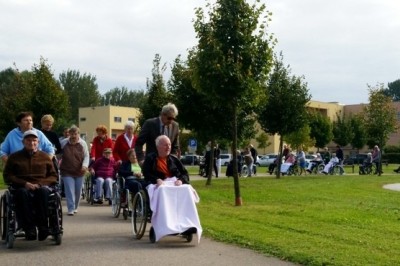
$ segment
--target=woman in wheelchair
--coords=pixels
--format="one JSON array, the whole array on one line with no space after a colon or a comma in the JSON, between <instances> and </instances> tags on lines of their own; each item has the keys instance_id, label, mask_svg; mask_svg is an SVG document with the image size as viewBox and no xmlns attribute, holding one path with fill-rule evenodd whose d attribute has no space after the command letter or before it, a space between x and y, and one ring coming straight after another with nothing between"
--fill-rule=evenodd
<instances>
[{"instance_id":1,"label":"woman in wheelchair","mask_svg":"<svg viewBox=\"0 0 400 266\"><path fill-rule=\"evenodd\" d=\"M105 148L103 152L103 156L95 161L91 167L91 172L94 177L95 175L95 183L96 185L94 201L98 203L102 203L103 199L103 186L104 190L105 197L111 205L112 191L112 184L116 177L116 172L118 167L116 162L111 156L112 152L112 148Z\"/></svg>"},{"instance_id":2,"label":"woman in wheelchair","mask_svg":"<svg viewBox=\"0 0 400 266\"><path fill-rule=\"evenodd\" d=\"M368 153L366 159L364 159L363 164L359 166L359 174L361 175L363 175L368 174L366 173L371 171L368 171L368 168L371 168L372 164L372 153Z\"/></svg>"},{"instance_id":3,"label":"woman in wheelchair","mask_svg":"<svg viewBox=\"0 0 400 266\"><path fill-rule=\"evenodd\" d=\"M337 156L336 157L336 153L332 153L332 157L329 162L328 162L324 168L325 169L321 172L326 175L327 175L335 165L339 163L339 160Z\"/></svg>"},{"instance_id":4,"label":"woman in wheelchair","mask_svg":"<svg viewBox=\"0 0 400 266\"><path fill-rule=\"evenodd\" d=\"M10 190L13 191L14 196L17 220L18 226L25 231L25 238L28 240L37 240L37 235L36 226L38 230L38 240L42 241L46 239L50 233L48 218L48 202L51 191L51 186L57 184L57 175L53 163L48 154L38 150L38 146L39 142L37 133L32 130L27 130L23 135L23 141L24 149L11 154L5 166L3 174L5 182L11 186Z\"/></svg>"},{"instance_id":5,"label":"woman in wheelchair","mask_svg":"<svg viewBox=\"0 0 400 266\"><path fill-rule=\"evenodd\" d=\"M128 159L130 160L124 161L123 161L118 171L119 177L120 177L124 178L125 184L124 190L127 189L131 192L133 193L133 195L140 191L143 187L146 187L146 182L144 181L141 168L137 160L136 154L134 149L129 149L127 153Z\"/></svg>"}]
</instances>

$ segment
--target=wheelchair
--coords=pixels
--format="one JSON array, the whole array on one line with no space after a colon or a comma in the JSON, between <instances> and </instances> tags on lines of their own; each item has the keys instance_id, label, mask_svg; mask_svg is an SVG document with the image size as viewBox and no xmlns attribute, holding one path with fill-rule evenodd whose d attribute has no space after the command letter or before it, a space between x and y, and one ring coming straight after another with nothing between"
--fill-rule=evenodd
<instances>
[{"instance_id":1,"label":"wheelchair","mask_svg":"<svg viewBox=\"0 0 400 266\"><path fill-rule=\"evenodd\" d=\"M111 205L112 213L113 217L118 218L122 209L122 213L124 220L128 220L127 219L132 212L133 197L134 195L127 189L125 189L125 178L119 176L116 178L118 179L113 182L112 189L112 194Z\"/></svg>"},{"instance_id":2,"label":"wheelchair","mask_svg":"<svg viewBox=\"0 0 400 266\"><path fill-rule=\"evenodd\" d=\"M94 175L90 174L89 174L85 176L84 184L85 192L83 193L85 196L87 201L90 205L94 205L95 201L96 180L96 178ZM109 204L110 205L112 205L112 199L110 199ZM101 199L101 204L103 203L104 199ZM104 186L103 188L103 198L104 196ZM115 182L114 180L113 183Z\"/></svg>"},{"instance_id":3,"label":"wheelchair","mask_svg":"<svg viewBox=\"0 0 400 266\"><path fill-rule=\"evenodd\" d=\"M133 199L133 206L131 219L133 235L139 240L142 238L146 230L147 223L151 223L152 212L150 208L150 205L148 193L146 189L143 189L136 193ZM173 234L183 238L189 243L193 240L193 235L197 232L196 228L191 228L179 234ZM149 239L151 243L156 243L156 237L155 232L153 227L151 226L149 233Z\"/></svg>"},{"instance_id":4,"label":"wheelchair","mask_svg":"<svg viewBox=\"0 0 400 266\"><path fill-rule=\"evenodd\" d=\"M359 165L359 175L372 175L376 173L377 172L376 169L376 165L373 163L369 163L364 166L365 165Z\"/></svg>"},{"instance_id":5,"label":"wheelchair","mask_svg":"<svg viewBox=\"0 0 400 266\"><path fill-rule=\"evenodd\" d=\"M342 164L340 162L338 163L334 163L329 169L327 174L334 175L343 175L345 172Z\"/></svg>"},{"instance_id":6,"label":"wheelchair","mask_svg":"<svg viewBox=\"0 0 400 266\"><path fill-rule=\"evenodd\" d=\"M26 237L23 231L18 230L18 226L16 216L16 212L14 196L15 188L9 187L4 193L1 197L0 202L0 231L1 239L5 241L6 247L9 249L13 248L15 239L18 237ZM56 245L61 245L62 241L63 229L62 225L63 223L62 211L61 198L60 193L57 186L52 189L52 191L49 196L48 209L48 222L50 233L54 240Z\"/></svg>"},{"instance_id":7,"label":"wheelchair","mask_svg":"<svg viewBox=\"0 0 400 266\"><path fill-rule=\"evenodd\" d=\"M245 163L241 168L241 176L244 177L248 177L249 175L249 170L247 165ZM257 167L256 164L253 164L253 168L251 174L252 172L251 176L255 176L257 171Z\"/></svg>"},{"instance_id":8,"label":"wheelchair","mask_svg":"<svg viewBox=\"0 0 400 266\"><path fill-rule=\"evenodd\" d=\"M323 171L325 167L325 166L324 162L321 162L317 163L317 165L313 167L312 172L311 170L310 174L321 174Z\"/></svg>"}]
</instances>

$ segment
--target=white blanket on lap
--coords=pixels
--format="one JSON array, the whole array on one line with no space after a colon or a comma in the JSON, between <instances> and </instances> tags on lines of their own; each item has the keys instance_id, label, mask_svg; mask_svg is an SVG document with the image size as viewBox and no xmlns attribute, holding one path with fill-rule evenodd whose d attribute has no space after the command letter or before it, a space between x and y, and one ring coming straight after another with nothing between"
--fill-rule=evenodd
<instances>
[{"instance_id":1,"label":"white blanket on lap","mask_svg":"<svg viewBox=\"0 0 400 266\"><path fill-rule=\"evenodd\" d=\"M163 182L165 184L158 187L152 184L147 187L150 200L150 207L153 213L152 214L151 223L155 232L156 240L157 242L163 237L167 235L181 233L193 227L197 229L198 241L199 243L202 232L202 230L196 206L195 204L200 200L197 193L191 185L186 184L179 186L174 185L176 178L171 178L168 180Z\"/></svg>"}]
</instances>

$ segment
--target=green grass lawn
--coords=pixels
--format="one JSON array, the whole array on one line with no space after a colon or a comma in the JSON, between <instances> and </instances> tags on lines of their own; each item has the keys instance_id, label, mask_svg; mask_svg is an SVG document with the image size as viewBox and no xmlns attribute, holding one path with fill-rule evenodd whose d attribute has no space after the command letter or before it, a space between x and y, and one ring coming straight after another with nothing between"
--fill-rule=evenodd
<instances>
[{"instance_id":1,"label":"green grass lawn","mask_svg":"<svg viewBox=\"0 0 400 266\"><path fill-rule=\"evenodd\" d=\"M244 206L234 206L235 201L233 179L221 178L212 180L212 186L206 186L206 180L191 181L201 198L198 209L205 235L219 241L230 243L255 250L261 253L305 265L398 265L400 260L400 192L383 189L383 184L400 183L400 175L391 175L395 166L383 167L386 175L380 177L352 175L336 176L317 176L313 175L297 177L283 177L279 179L265 174L266 168L259 168L257 177L240 179L240 188ZM187 167L192 175L198 173L198 167ZM0 187L4 188L2 175L0 173Z\"/></svg>"},{"instance_id":2,"label":"green grass lawn","mask_svg":"<svg viewBox=\"0 0 400 266\"><path fill-rule=\"evenodd\" d=\"M398 265L400 260L400 205L400 192L383 189L382 185L400 182L400 175L369 176L346 175L342 176L311 176L274 178L270 176L240 179L240 184L243 206L239 207L234 206L235 199L232 179L214 179L211 186L205 186L205 181L191 181L201 198L198 208L205 235L224 242L232 243L287 260L305 265ZM389 168L383 170L389 173Z\"/></svg>"}]
</instances>

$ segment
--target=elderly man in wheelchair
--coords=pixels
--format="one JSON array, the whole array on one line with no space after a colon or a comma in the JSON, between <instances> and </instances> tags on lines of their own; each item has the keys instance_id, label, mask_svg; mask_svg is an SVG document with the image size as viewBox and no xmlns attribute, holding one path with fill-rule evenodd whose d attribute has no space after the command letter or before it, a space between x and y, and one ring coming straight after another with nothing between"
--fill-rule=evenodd
<instances>
[{"instance_id":1,"label":"elderly man in wheelchair","mask_svg":"<svg viewBox=\"0 0 400 266\"><path fill-rule=\"evenodd\" d=\"M152 227L150 230L150 239L153 243L167 235L182 235L189 243L192 238L192 234L197 233L199 242L202 231L195 203L199 202L199 198L195 190L189 184L189 177L187 171L178 158L170 154L171 148L171 143L168 137L164 135L161 135L155 139L157 152L147 155L143 165L143 172L146 181L150 184L147 188L149 199L150 208L152 212L151 219Z\"/></svg>"},{"instance_id":2,"label":"elderly man in wheelchair","mask_svg":"<svg viewBox=\"0 0 400 266\"><path fill-rule=\"evenodd\" d=\"M49 155L39 150L38 149L39 140L36 131L28 130L23 135L23 149L11 154L5 166L3 174L5 183L9 185L9 190L1 197L2 202L1 207L4 208L3 212L6 213L2 228L4 231L1 238L6 239L7 245L10 249L15 238L17 229L23 229L26 240L36 240L43 241L51 234L57 234L59 245L61 241L62 228L58 227L59 231L55 233L49 226L49 209L53 208L49 205L50 195L54 194L54 186L57 184L58 178L54 165ZM57 217L56 221L59 226L61 217ZM61 209L60 199L55 199ZM15 217L9 217L16 215L17 225L15 222ZM63 215L60 210L58 214ZM15 211L10 206L15 207Z\"/></svg>"}]
</instances>

